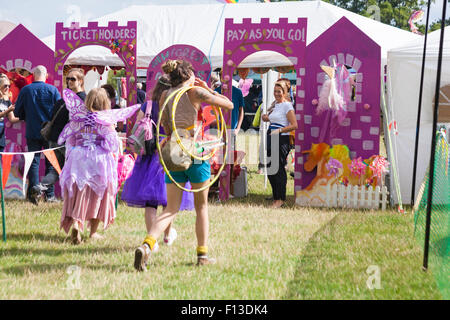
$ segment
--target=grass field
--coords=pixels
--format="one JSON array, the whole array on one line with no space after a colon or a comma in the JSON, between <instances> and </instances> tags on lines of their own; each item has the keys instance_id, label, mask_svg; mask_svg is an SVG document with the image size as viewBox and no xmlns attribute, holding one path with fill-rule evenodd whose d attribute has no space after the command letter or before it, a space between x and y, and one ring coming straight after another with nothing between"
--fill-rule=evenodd
<instances>
[{"instance_id":1,"label":"grass field","mask_svg":"<svg viewBox=\"0 0 450 320\"><path fill-rule=\"evenodd\" d=\"M432 272L421 272L422 249L413 238L413 219L411 214L400 215L394 212L327 210L301 208L293 206L293 196L288 197L288 207L271 212L265 199L270 193L270 187L264 190L264 179L252 169L249 175L249 197L242 199L233 199L225 204L210 202L210 254L218 260L217 265L196 268L194 224L195 214L191 212L180 213L175 222L179 237L172 247L160 246L160 251L151 257L149 272L137 273L133 268L134 249L142 241L145 234L143 210L127 207L120 202L116 221L110 228L102 233L106 239L95 242L85 240L80 246L73 246L64 232L58 230L62 204L42 204L38 207L21 201L6 200L7 242L0 242L0 299L441 299ZM370 275L365 272L371 264L380 267L381 289L369 290L366 283ZM288 194L293 194L293 180L289 177Z\"/></svg>"}]
</instances>

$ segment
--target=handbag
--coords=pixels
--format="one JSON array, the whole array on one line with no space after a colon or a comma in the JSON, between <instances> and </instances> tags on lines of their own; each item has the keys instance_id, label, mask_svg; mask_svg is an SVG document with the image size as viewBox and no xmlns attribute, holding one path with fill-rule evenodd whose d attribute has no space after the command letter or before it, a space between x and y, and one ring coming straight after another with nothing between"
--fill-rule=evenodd
<instances>
[{"instance_id":1,"label":"handbag","mask_svg":"<svg viewBox=\"0 0 450 320\"><path fill-rule=\"evenodd\" d=\"M43 122L41 128L40 133L42 137L45 141L49 141L53 125L55 120L62 109L65 108L65 104L62 104L61 106L56 113L52 118L50 121L47 121Z\"/></svg>"},{"instance_id":2,"label":"handbag","mask_svg":"<svg viewBox=\"0 0 450 320\"><path fill-rule=\"evenodd\" d=\"M151 117L152 105L146 102L147 106L146 107L145 115L142 119L135 123L130 135L127 140L127 145L130 150L134 153L141 155L154 155L156 148L156 136L154 133L155 128L155 124Z\"/></svg>"},{"instance_id":3,"label":"handbag","mask_svg":"<svg viewBox=\"0 0 450 320\"><path fill-rule=\"evenodd\" d=\"M184 171L188 170L191 166L193 162L193 158L182 149L180 145L177 141L176 137L173 133L168 141L164 145L161 150L161 156L166 166L169 171L177 172ZM178 133L180 137L180 140L184 147L192 153L195 151L195 147L194 138L190 134L188 130L184 129L178 129Z\"/></svg>"}]
</instances>

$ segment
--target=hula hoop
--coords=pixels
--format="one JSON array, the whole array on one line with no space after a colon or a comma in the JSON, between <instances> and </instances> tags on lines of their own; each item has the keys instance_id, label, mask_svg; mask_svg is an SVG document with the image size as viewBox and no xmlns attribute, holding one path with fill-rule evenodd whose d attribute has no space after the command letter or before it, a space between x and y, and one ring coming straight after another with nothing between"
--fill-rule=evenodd
<instances>
[{"instance_id":1,"label":"hula hoop","mask_svg":"<svg viewBox=\"0 0 450 320\"><path fill-rule=\"evenodd\" d=\"M175 123L175 111L180 98L186 92L191 89L196 88L196 86L187 87L178 89L169 95L166 99L160 111L157 124L156 131L157 136L156 141L157 148L160 156L160 162L165 172L171 181L180 189L187 192L197 193L205 190L212 186L216 182L220 176L226 164L226 160L228 152L228 148L225 148L224 160L215 177L209 184L201 188L197 189L188 189L182 186L177 182L175 180L170 173L161 155L161 146L159 141L160 135L160 128L162 117L163 112L167 105L170 99L177 95L174 101L173 105L172 116L172 120L173 132L175 132L177 142L180 146L184 152L185 152L195 159L205 161L201 159L201 157L196 158L196 156L186 149L182 143L177 131ZM219 114L221 121L221 125L222 129L220 132L220 139L222 139L224 131L224 128L226 128L224 118L220 108L219 109ZM205 160L209 160L214 154L216 150L210 152L210 157ZM215 112L216 116L217 114L216 110ZM219 126L219 121L217 121L217 122Z\"/></svg>"},{"instance_id":2,"label":"hula hoop","mask_svg":"<svg viewBox=\"0 0 450 320\"><path fill-rule=\"evenodd\" d=\"M201 161L205 161L210 159L214 155L215 151L211 151L206 155L202 157L203 156L198 156L194 154L186 148L182 142L180 137L176 129L175 118L176 111L179 101L184 93L193 88L195 87L186 87L179 89L179 90L174 99L172 109L172 123L173 131L175 134L176 140L177 142L180 146L182 150L193 158ZM224 130L220 130L220 136L217 138L222 140L223 136ZM219 108L220 119L224 122L223 114L222 113L220 109ZM220 120L217 117L216 118L216 120Z\"/></svg>"}]
</instances>

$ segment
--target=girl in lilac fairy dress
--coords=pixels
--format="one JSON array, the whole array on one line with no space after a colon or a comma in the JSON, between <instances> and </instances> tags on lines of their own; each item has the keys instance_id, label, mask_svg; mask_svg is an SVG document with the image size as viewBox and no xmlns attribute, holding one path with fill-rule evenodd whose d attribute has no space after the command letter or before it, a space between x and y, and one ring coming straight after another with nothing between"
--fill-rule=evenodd
<instances>
[{"instance_id":1,"label":"girl in lilac fairy dress","mask_svg":"<svg viewBox=\"0 0 450 320\"><path fill-rule=\"evenodd\" d=\"M164 180L164 170L159 160L159 154L156 152L151 155L138 156L136 160L132 173L126 181L122 193L122 200L126 202L129 206L136 207L145 208L145 221L148 233L156 217L158 205L167 206L167 201L166 188ZM144 117L147 107L151 107L151 118L156 124L159 114L159 101L161 96L164 91L170 88L170 78L164 74L158 81L153 91L152 100L143 104L139 113L136 122ZM192 193L184 192L180 210L194 210L194 198ZM177 236L176 230L170 224L164 232L164 244L171 245ZM159 131L164 134L163 128Z\"/></svg>"},{"instance_id":2,"label":"girl in lilac fairy dress","mask_svg":"<svg viewBox=\"0 0 450 320\"><path fill-rule=\"evenodd\" d=\"M110 103L106 91L100 88L95 88L90 91L86 99L86 104L71 90L64 90L63 95L66 105L69 110L69 123L65 126L58 139L58 144L66 144L66 161L60 176L60 183L63 194L64 202L60 226L68 233L72 226L71 236L73 244L79 244L81 240L80 231L83 231L85 220L90 226L90 237L95 239L102 238L97 232L100 221L102 221L105 229L114 221L116 215L115 200L118 186L117 165L118 167L117 155L120 143L114 127L116 122L125 120L136 112L140 105L120 109L110 110Z\"/></svg>"}]
</instances>

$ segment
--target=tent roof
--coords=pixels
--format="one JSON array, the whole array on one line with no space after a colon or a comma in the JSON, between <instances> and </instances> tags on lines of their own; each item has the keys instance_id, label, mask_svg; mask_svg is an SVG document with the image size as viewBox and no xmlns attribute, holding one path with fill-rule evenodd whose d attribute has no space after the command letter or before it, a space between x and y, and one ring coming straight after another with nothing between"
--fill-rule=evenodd
<instances>
[{"instance_id":1,"label":"tent roof","mask_svg":"<svg viewBox=\"0 0 450 320\"><path fill-rule=\"evenodd\" d=\"M16 27L16 24L13 23L8 21L0 21L0 40L2 39Z\"/></svg>"},{"instance_id":2,"label":"tent roof","mask_svg":"<svg viewBox=\"0 0 450 320\"><path fill-rule=\"evenodd\" d=\"M418 37L414 34L373 20L321 1L292 1L294 2L231 4L172 5L171 6L153 5L131 6L111 14L95 19L101 25L106 26L109 21L118 21L120 25L126 25L127 21L138 20L137 66L141 68L147 68L154 56L164 49L174 44L187 44L192 45L203 51L210 58L213 68L222 66L224 31L224 18L234 18L237 23L244 18L251 18L256 22L263 18L268 17L274 22L283 17L288 18L290 22L295 22L297 18L308 17L307 43L310 43L341 18L345 16L371 38L381 46L384 59L388 50L394 47L408 42ZM109 53L107 49L101 50L96 47L85 47L74 52L68 60L67 64L109 65L123 65L119 58ZM266 67L290 64L285 60L280 60L278 55L271 56L266 53L263 59L253 56L245 60L248 66ZM50 47L54 48L54 35L42 40Z\"/></svg>"},{"instance_id":3,"label":"tent roof","mask_svg":"<svg viewBox=\"0 0 450 320\"><path fill-rule=\"evenodd\" d=\"M423 36L418 39L413 40L400 47L394 48L388 52L390 58L395 57L402 58L413 57L422 59L424 46L424 38ZM436 58L439 53L440 38L441 34L441 30L437 30L429 34L427 40L427 58L433 57ZM444 33L444 44L443 57L450 57L450 26L446 26Z\"/></svg>"}]
</instances>

